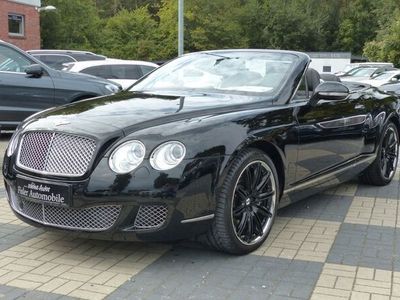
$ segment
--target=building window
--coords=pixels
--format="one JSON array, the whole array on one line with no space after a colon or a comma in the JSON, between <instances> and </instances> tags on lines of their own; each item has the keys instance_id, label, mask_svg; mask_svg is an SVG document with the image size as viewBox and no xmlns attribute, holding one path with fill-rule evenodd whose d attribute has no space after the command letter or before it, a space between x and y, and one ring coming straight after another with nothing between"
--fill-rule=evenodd
<instances>
[{"instance_id":1,"label":"building window","mask_svg":"<svg viewBox=\"0 0 400 300\"><path fill-rule=\"evenodd\" d=\"M331 66L323 66L323 72L331 72Z\"/></svg>"},{"instance_id":2,"label":"building window","mask_svg":"<svg viewBox=\"0 0 400 300\"><path fill-rule=\"evenodd\" d=\"M8 31L10 35L19 36L24 36L24 17L23 15L13 14L8 14L8 21L9 31Z\"/></svg>"}]
</instances>

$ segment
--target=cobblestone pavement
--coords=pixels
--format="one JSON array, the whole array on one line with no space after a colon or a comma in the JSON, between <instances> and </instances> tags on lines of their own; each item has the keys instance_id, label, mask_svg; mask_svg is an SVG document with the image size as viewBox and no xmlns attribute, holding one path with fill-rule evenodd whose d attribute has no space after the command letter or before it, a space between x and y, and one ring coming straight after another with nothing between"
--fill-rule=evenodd
<instances>
[{"instance_id":1,"label":"cobblestone pavement","mask_svg":"<svg viewBox=\"0 0 400 300\"><path fill-rule=\"evenodd\" d=\"M384 299L400 299L400 214L399 195L400 185L398 172L393 182L385 187L371 187L353 181L307 199L281 210L269 238L261 248L250 255L236 257L208 250L199 245L190 243L164 244L121 243L81 239L71 235L45 231L20 222L10 210L5 197L4 186L0 186L0 298L13 299L182 299L365 299L373 300ZM0 138L0 151L4 152L8 136Z\"/></svg>"}]
</instances>

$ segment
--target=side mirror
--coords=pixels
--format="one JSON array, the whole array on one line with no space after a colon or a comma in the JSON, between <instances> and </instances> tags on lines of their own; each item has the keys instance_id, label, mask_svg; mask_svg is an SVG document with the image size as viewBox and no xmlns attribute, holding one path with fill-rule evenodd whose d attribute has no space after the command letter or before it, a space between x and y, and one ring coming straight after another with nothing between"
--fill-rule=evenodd
<instances>
[{"instance_id":1,"label":"side mirror","mask_svg":"<svg viewBox=\"0 0 400 300\"><path fill-rule=\"evenodd\" d=\"M33 77L38 78L42 76L44 72L44 69L38 64L34 64L29 66L25 69L25 73L31 77Z\"/></svg>"},{"instance_id":2,"label":"side mirror","mask_svg":"<svg viewBox=\"0 0 400 300\"><path fill-rule=\"evenodd\" d=\"M348 97L349 93L349 89L343 84L339 82L323 82L316 87L314 92L309 102L311 106L315 106L320 100L339 101L344 100Z\"/></svg>"},{"instance_id":3,"label":"side mirror","mask_svg":"<svg viewBox=\"0 0 400 300\"><path fill-rule=\"evenodd\" d=\"M398 82L398 78L394 77L390 79L390 82Z\"/></svg>"}]
</instances>

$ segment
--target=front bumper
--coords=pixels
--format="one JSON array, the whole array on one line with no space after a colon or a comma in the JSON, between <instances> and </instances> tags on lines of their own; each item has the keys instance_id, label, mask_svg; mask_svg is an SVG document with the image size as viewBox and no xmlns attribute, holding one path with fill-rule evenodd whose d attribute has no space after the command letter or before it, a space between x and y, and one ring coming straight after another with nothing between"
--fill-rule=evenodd
<instances>
[{"instance_id":1,"label":"front bumper","mask_svg":"<svg viewBox=\"0 0 400 300\"><path fill-rule=\"evenodd\" d=\"M131 174L117 175L109 169L107 159L103 157L89 177L78 180L73 180L66 178L54 178L43 176L18 169L10 158L6 157L3 164L3 173L9 202L12 209L17 216L24 221L35 226L79 232L90 238L121 240L163 241L183 239L205 232L209 228L215 208L214 191L223 157L213 157L185 160L177 167L166 172L160 172L152 169L147 160ZM62 205L30 198L17 194L17 177L31 182L58 185L67 185L71 191L71 201L66 205Z\"/></svg>"}]
</instances>

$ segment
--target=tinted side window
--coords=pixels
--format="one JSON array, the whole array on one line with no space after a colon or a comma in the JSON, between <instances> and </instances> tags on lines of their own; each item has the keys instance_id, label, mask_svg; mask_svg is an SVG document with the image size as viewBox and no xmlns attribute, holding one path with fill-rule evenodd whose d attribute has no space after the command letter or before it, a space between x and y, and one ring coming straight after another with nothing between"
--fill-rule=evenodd
<instances>
[{"instance_id":1,"label":"tinted side window","mask_svg":"<svg viewBox=\"0 0 400 300\"><path fill-rule=\"evenodd\" d=\"M133 65L114 65L116 66L112 66L112 71L114 75L114 71L118 73L115 75L117 75L119 79L129 79L136 80L142 77L143 75L142 71L140 67L141 66Z\"/></svg>"},{"instance_id":2,"label":"tinted side window","mask_svg":"<svg viewBox=\"0 0 400 300\"><path fill-rule=\"evenodd\" d=\"M0 45L0 71L9 72L25 72L26 67L27 67L32 64L32 61L15 50L5 46Z\"/></svg>"},{"instance_id":3,"label":"tinted side window","mask_svg":"<svg viewBox=\"0 0 400 300\"><path fill-rule=\"evenodd\" d=\"M155 68L156 67L148 66L141 65L141 67L140 65L143 75L145 75L150 72L154 70Z\"/></svg>"},{"instance_id":4,"label":"tinted side window","mask_svg":"<svg viewBox=\"0 0 400 300\"><path fill-rule=\"evenodd\" d=\"M82 70L79 72L91 75L100 77L106 79L107 79L108 71L107 73L106 67L108 66L93 66L95 67L90 67Z\"/></svg>"},{"instance_id":5,"label":"tinted side window","mask_svg":"<svg viewBox=\"0 0 400 300\"><path fill-rule=\"evenodd\" d=\"M37 58L47 65L55 69L60 70L64 68L63 63L75 62L73 61L76 61L72 58L68 56L64 55L32 55Z\"/></svg>"},{"instance_id":6,"label":"tinted side window","mask_svg":"<svg viewBox=\"0 0 400 300\"><path fill-rule=\"evenodd\" d=\"M84 61L101 60L105 60L105 58L101 56L91 54L87 54L81 53L83 54L75 53L71 53L71 56L78 61Z\"/></svg>"}]
</instances>

